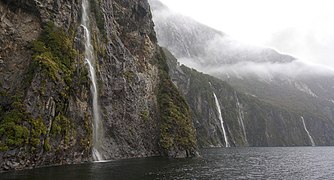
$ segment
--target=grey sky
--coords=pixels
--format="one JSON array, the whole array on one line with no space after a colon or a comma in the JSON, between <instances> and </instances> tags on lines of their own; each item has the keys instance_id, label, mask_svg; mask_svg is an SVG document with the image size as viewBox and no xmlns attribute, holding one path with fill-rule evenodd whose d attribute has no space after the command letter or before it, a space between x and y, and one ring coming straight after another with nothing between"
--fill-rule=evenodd
<instances>
[{"instance_id":1,"label":"grey sky","mask_svg":"<svg viewBox=\"0 0 334 180\"><path fill-rule=\"evenodd\" d=\"M229 0L160 0L173 10L193 18L216 29L220 30L230 35L234 38L245 43L260 46L269 46L281 52L290 54L302 60L331 66L334 67L334 12L331 7L334 7L334 1L328 0Z\"/></svg>"}]
</instances>

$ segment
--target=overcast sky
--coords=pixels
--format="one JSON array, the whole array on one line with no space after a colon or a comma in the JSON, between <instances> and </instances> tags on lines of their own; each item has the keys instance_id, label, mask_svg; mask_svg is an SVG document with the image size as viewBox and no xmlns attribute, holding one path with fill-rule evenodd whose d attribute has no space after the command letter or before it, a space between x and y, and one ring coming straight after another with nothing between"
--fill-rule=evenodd
<instances>
[{"instance_id":1,"label":"overcast sky","mask_svg":"<svg viewBox=\"0 0 334 180\"><path fill-rule=\"evenodd\" d=\"M263 46L269 46L281 52L290 54L300 59L316 63L328 65L334 67L334 0L160 0L165 4L175 11L191 17L202 23L206 24L230 35L234 38L245 43Z\"/></svg>"}]
</instances>

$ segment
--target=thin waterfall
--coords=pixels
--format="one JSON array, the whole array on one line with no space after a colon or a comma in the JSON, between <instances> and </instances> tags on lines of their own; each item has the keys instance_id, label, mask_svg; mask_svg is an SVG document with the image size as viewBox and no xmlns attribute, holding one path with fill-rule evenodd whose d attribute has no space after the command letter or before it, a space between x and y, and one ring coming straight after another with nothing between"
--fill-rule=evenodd
<instances>
[{"instance_id":1,"label":"thin waterfall","mask_svg":"<svg viewBox=\"0 0 334 180\"><path fill-rule=\"evenodd\" d=\"M312 146L315 146L315 143L307 128L305 122L305 121L303 117L302 115L301 117L304 129L306 131Z\"/></svg>"},{"instance_id":2,"label":"thin waterfall","mask_svg":"<svg viewBox=\"0 0 334 180\"><path fill-rule=\"evenodd\" d=\"M222 116L220 105L217 98L215 93L213 91L213 93L215 99L216 107L219 117L219 119L221 123L221 125L223 132L225 143L225 147L230 147L230 144L229 144L227 135L225 130L224 123Z\"/></svg>"},{"instance_id":3,"label":"thin waterfall","mask_svg":"<svg viewBox=\"0 0 334 180\"><path fill-rule=\"evenodd\" d=\"M236 104L238 111L238 120L239 124L241 127L243 131L243 135L244 137L245 143L248 144L248 142L246 133L244 123L244 113L243 113L241 104L240 104L237 95L236 97L236 92L235 94L236 100Z\"/></svg>"},{"instance_id":4,"label":"thin waterfall","mask_svg":"<svg viewBox=\"0 0 334 180\"><path fill-rule=\"evenodd\" d=\"M94 161L99 161L103 160L101 153L101 148L102 144L101 142L103 135L103 131L101 125L100 113L99 109L98 98L98 90L96 76L95 68L93 67L96 67L95 59L93 47L91 43L91 37L89 29L89 18L88 14L89 10L89 4L88 0L82 0L82 15L81 26L84 30L85 40L84 38L85 44L85 62L87 65L89 72L89 76L92 84L91 85L91 91L93 98L93 145L92 154Z\"/></svg>"}]
</instances>

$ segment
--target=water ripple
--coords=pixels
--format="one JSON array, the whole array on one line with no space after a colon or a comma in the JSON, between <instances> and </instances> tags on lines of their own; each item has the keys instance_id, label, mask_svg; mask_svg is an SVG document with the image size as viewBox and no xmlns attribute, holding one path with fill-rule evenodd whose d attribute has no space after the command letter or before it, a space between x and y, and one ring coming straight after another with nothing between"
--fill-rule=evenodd
<instances>
[{"instance_id":1,"label":"water ripple","mask_svg":"<svg viewBox=\"0 0 334 180\"><path fill-rule=\"evenodd\" d=\"M221 148L205 149L201 151L202 158L184 159L150 158L146 158L116 161L101 163L94 163L78 165L52 167L0 174L0 179L45 179L45 177L51 177L51 179L124 179L202 179L272 179L334 179L334 147L287 147L283 148Z\"/></svg>"}]
</instances>

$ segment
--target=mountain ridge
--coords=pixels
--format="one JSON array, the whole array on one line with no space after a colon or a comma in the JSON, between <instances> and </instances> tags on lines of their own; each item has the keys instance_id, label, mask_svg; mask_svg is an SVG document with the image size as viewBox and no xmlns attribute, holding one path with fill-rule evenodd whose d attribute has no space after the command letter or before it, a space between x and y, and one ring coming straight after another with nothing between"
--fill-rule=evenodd
<instances>
[{"instance_id":1,"label":"mountain ridge","mask_svg":"<svg viewBox=\"0 0 334 180\"><path fill-rule=\"evenodd\" d=\"M151 0L150 2L152 6L153 20L155 23L155 29L159 40L159 44L164 47L168 47L174 54L176 58L180 59L185 58L191 58L195 60L194 62L204 67L209 66L209 67L216 66L218 62L220 65L227 64L235 64L235 63L248 61L255 62L268 62L277 63L275 62L286 63L297 59L287 54L279 54L275 49L257 47L246 45L234 40L229 36L222 32L214 29L198 22L190 18L171 11L158 0ZM268 55L277 57L268 59ZM247 56L245 57L239 57L241 56Z\"/></svg>"},{"instance_id":2,"label":"mountain ridge","mask_svg":"<svg viewBox=\"0 0 334 180\"><path fill-rule=\"evenodd\" d=\"M208 33L198 34L194 33L193 29L208 29L206 26L193 20L178 22L183 18L188 18L169 10L164 5L159 8L164 8L164 12L153 10L153 18L158 39L158 43L168 49L176 58L179 63L195 69L224 81L230 85L237 91L244 94L253 99L254 103L253 111L257 111L262 117L261 121L256 120L257 115L253 115L250 119L260 126L259 122L275 124L273 120L277 119L276 123L286 124L284 117L294 127L300 129L300 134L295 136L301 136L303 129L301 125L301 116L305 116L307 120L306 124L311 123L316 129L317 135L325 137L328 140L315 140L332 144L331 128L326 127L326 124L331 127L334 121L334 105L331 100L334 96L333 92L334 74L328 70L314 67L306 64L289 55L280 54L273 50L266 48L262 49L246 46L229 38L226 40L218 34L219 39L212 35L213 40L206 39L208 34L215 33L209 29ZM278 138L281 142L269 140L266 135L261 137L258 144L279 146L302 145L301 140L291 141L287 138L297 138L299 137L287 136L284 141ZM272 125L265 125L258 129L261 133L266 132L270 136L271 132L267 132L267 128L270 127L271 131L284 134L283 129L275 129L280 128L281 124L277 124L276 128ZM175 73L182 77L178 77L172 72L172 79L177 85L181 82L185 83L191 79L182 79L185 74ZM202 103L190 101L188 95L182 91L187 87L182 86L178 88L185 94L193 111L195 106L205 106ZM210 121L211 115L207 113L204 118L200 115L194 118L194 122ZM284 113L281 117L272 116L266 111L270 109L277 115ZM193 39L192 42L201 42L204 38L204 43L193 44L189 43L187 39ZM326 129L326 133L322 134L320 126ZM238 118L234 116L231 124L234 124ZM204 86L207 82L202 81L200 84ZM233 93L228 93L227 96L233 96ZM205 96L208 102L210 97ZM211 137L204 133L203 136ZM228 100L223 102L229 104ZM217 137L213 139L218 139L221 137ZM152 0L151 3L157 2ZM255 102L259 102L257 106Z\"/></svg>"}]
</instances>

